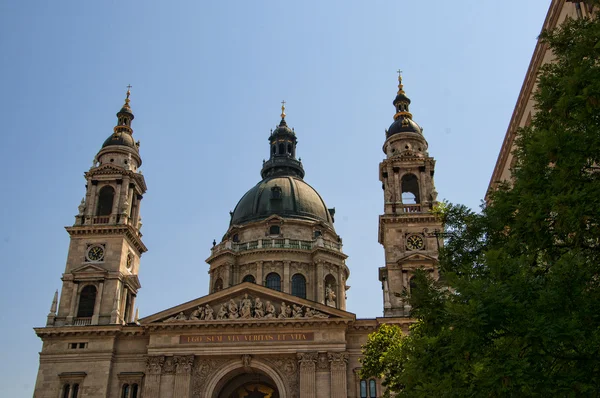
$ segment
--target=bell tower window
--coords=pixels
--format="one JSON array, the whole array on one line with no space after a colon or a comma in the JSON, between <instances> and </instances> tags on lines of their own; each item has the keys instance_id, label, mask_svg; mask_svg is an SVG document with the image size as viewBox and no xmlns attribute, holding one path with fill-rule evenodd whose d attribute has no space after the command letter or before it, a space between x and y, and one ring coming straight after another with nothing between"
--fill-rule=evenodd
<instances>
[{"instance_id":1,"label":"bell tower window","mask_svg":"<svg viewBox=\"0 0 600 398\"><path fill-rule=\"evenodd\" d=\"M416 176L412 174L407 174L402 177L401 185L402 195L402 202L405 204L419 204L420 202L419 187L418 180Z\"/></svg>"},{"instance_id":2,"label":"bell tower window","mask_svg":"<svg viewBox=\"0 0 600 398\"><path fill-rule=\"evenodd\" d=\"M97 216L104 216L111 215L113 204L114 197L115 193L114 188L108 185L100 189L98 199Z\"/></svg>"},{"instance_id":3,"label":"bell tower window","mask_svg":"<svg viewBox=\"0 0 600 398\"><path fill-rule=\"evenodd\" d=\"M80 294L79 301L79 305L77 315L78 318L92 317L94 313L94 310L96 298L96 287L92 285L86 285L82 290Z\"/></svg>"}]
</instances>

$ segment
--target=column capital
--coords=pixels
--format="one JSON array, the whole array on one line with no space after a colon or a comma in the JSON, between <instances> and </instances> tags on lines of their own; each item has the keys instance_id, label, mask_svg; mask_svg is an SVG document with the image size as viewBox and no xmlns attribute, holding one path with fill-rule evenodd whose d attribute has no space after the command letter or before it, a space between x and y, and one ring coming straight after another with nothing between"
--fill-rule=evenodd
<instances>
[{"instance_id":1,"label":"column capital","mask_svg":"<svg viewBox=\"0 0 600 398\"><path fill-rule=\"evenodd\" d=\"M147 374L151 374L160 375L162 372L162 368L164 364L165 360L165 357L161 355L162 356L149 356L147 357L146 366L147 371L146 372Z\"/></svg>"},{"instance_id":2,"label":"column capital","mask_svg":"<svg viewBox=\"0 0 600 398\"><path fill-rule=\"evenodd\" d=\"M194 355L192 354L193 355L178 356L174 356L174 360L176 367L176 374L190 374L193 365L194 359Z\"/></svg>"},{"instance_id":3,"label":"column capital","mask_svg":"<svg viewBox=\"0 0 600 398\"><path fill-rule=\"evenodd\" d=\"M301 371L314 371L316 367L316 363L318 355L318 352L306 352L304 353L298 353L297 356Z\"/></svg>"},{"instance_id":4,"label":"column capital","mask_svg":"<svg viewBox=\"0 0 600 398\"><path fill-rule=\"evenodd\" d=\"M329 352L328 354L328 358L331 365L332 370L336 368L341 369L345 369L348 361L348 353L344 352Z\"/></svg>"}]
</instances>

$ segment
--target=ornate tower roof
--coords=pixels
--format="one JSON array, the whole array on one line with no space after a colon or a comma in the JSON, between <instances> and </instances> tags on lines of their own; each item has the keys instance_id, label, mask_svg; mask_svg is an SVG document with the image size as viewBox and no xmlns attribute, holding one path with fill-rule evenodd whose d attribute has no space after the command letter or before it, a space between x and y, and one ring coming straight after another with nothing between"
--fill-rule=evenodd
<instances>
[{"instance_id":1,"label":"ornate tower roof","mask_svg":"<svg viewBox=\"0 0 600 398\"><path fill-rule=\"evenodd\" d=\"M401 71L399 69L398 74L398 91L393 103L397 112L394 115L394 121L386 132L386 139L393 135L403 132L412 132L422 134L422 129L417 123L412 120L412 115L409 111L409 106L411 101L407 96L403 88Z\"/></svg>"},{"instance_id":2,"label":"ornate tower roof","mask_svg":"<svg viewBox=\"0 0 600 398\"><path fill-rule=\"evenodd\" d=\"M130 100L129 98L131 93L130 90L131 86L128 86L125 102L121 109L116 115L118 119L118 123L114 128L113 134L104 141L102 148L115 145L120 146L125 146L133 149L137 152L139 149L139 143L136 143L132 136L133 132L131 125L134 115L129 104Z\"/></svg>"}]
</instances>

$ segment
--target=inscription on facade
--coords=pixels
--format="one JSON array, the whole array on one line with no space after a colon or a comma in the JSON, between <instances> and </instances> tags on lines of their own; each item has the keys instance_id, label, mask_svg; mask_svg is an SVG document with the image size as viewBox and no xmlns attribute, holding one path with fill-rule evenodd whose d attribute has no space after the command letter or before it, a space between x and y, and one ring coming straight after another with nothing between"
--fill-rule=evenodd
<instances>
[{"instance_id":1,"label":"inscription on facade","mask_svg":"<svg viewBox=\"0 0 600 398\"><path fill-rule=\"evenodd\" d=\"M181 335L179 344L198 343L206 344L219 343L246 343L267 342L271 343L280 342L289 342L314 341L314 335L313 331L308 333L268 333L246 334L229 334L207 335Z\"/></svg>"}]
</instances>

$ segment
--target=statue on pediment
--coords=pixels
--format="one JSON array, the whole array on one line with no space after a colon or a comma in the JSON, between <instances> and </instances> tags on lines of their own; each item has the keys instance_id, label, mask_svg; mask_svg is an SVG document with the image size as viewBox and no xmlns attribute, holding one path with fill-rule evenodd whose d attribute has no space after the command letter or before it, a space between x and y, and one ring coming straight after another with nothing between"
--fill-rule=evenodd
<instances>
[{"instance_id":1,"label":"statue on pediment","mask_svg":"<svg viewBox=\"0 0 600 398\"><path fill-rule=\"evenodd\" d=\"M317 310L310 308L306 308L304 317L305 316L307 318L329 318L329 316Z\"/></svg>"},{"instance_id":2,"label":"statue on pediment","mask_svg":"<svg viewBox=\"0 0 600 398\"><path fill-rule=\"evenodd\" d=\"M192 320L200 320L204 319L204 308L200 306L198 306L196 310L193 311L190 315L189 319Z\"/></svg>"},{"instance_id":3,"label":"statue on pediment","mask_svg":"<svg viewBox=\"0 0 600 398\"><path fill-rule=\"evenodd\" d=\"M292 304L292 314L293 318L299 318L303 317L302 308L302 307L295 304Z\"/></svg>"},{"instance_id":4,"label":"statue on pediment","mask_svg":"<svg viewBox=\"0 0 600 398\"><path fill-rule=\"evenodd\" d=\"M250 299L248 298L248 294L244 294L244 299L241 300L240 305L240 317L244 319L248 319L252 317L252 303Z\"/></svg>"},{"instance_id":5,"label":"statue on pediment","mask_svg":"<svg viewBox=\"0 0 600 398\"><path fill-rule=\"evenodd\" d=\"M205 314L204 317L205 320L214 320L214 312L212 308L207 304L206 303L204 314Z\"/></svg>"},{"instance_id":6,"label":"statue on pediment","mask_svg":"<svg viewBox=\"0 0 600 398\"><path fill-rule=\"evenodd\" d=\"M221 306L217 314L217 315L216 319L219 320L227 319L228 317L228 310L225 304L221 304Z\"/></svg>"},{"instance_id":7,"label":"statue on pediment","mask_svg":"<svg viewBox=\"0 0 600 398\"><path fill-rule=\"evenodd\" d=\"M280 313L278 317L278 318L282 319L286 318L290 318L292 314L292 311L290 307L284 302L281 303Z\"/></svg>"},{"instance_id":8,"label":"statue on pediment","mask_svg":"<svg viewBox=\"0 0 600 398\"><path fill-rule=\"evenodd\" d=\"M232 299L231 298L228 304L229 318L230 319L237 319L239 316L238 311L238 307L234 300Z\"/></svg>"},{"instance_id":9,"label":"statue on pediment","mask_svg":"<svg viewBox=\"0 0 600 398\"><path fill-rule=\"evenodd\" d=\"M268 319L275 318L276 316L275 311L276 311L274 306L272 305L270 301L266 301L265 308L265 315L264 317Z\"/></svg>"},{"instance_id":10,"label":"statue on pediment","mask_svg":"<svg viewBox=\"0 0 600 398\"><path fill-rule=\"evenodd\" d=\"M264 305L258 296L255 300L254 309L254 317L257 318L263 318L264 316Z\"/></svg>"}]
</instances>

